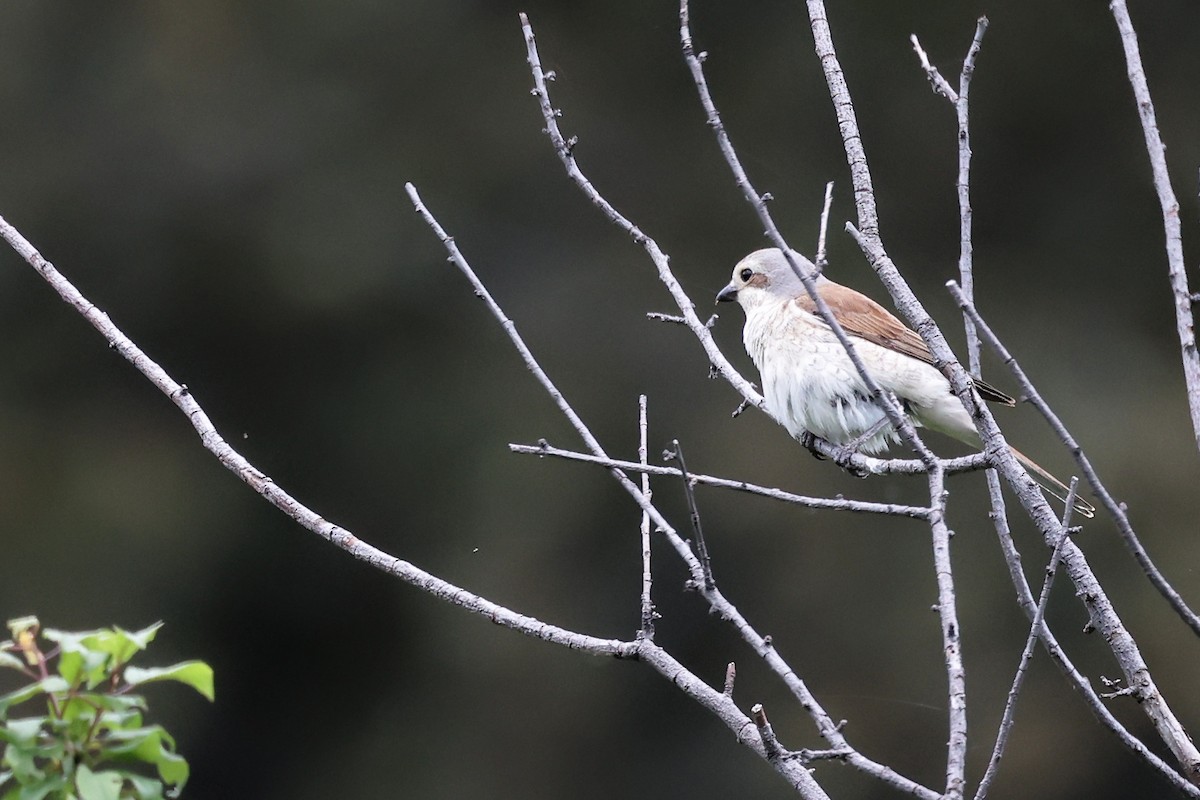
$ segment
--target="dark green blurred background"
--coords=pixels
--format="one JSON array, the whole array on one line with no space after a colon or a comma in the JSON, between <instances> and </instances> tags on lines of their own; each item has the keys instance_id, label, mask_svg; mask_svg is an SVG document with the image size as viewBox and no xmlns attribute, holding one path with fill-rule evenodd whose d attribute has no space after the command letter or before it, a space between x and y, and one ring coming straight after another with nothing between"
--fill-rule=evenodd
<instances>
[{"instance_id":1,"label":"dark green blurred background","mask_svg":"<svg viewBox=\"0 0 1200 800\"><path fill-rule=\"evenodd\" d=\"M920 502L917 479L856 480L809 456L760 413L731 420L735 392L706 378L707 360L685 330L645 320L644 312L674 310L644 254L598 215L566 180L541 130L516 14L528 10L581 164L598 187L667 251L682 282L703 310L737 258L765 242L717 152L681 58L672 3L442 2L12 2L0 7L0 212L199 399L229 441L300 499L375 545L519 611L596 635L629 637L637 626L638 513L609 477L595 468L508 454L507 442L578 442L411 207L401 187L413 180L563 391L614 455L634 455L637 394L649 394L653 451L678 436L694 469L813 493ZM504 631L369 569L296 527L218 466L179 413L8 250L0 259L0 518L5 526L0 611L67 628L166 621L155 660L204 657L217 669L217 704L162 687L150 699L194 766L188 796L213 798L790 797L787 787L716 722L643 666L581 656ZM951 106L931 93L907 40L916 31L942 71L955 76L980 12L992 18L972 92L978 303L1085 447L1177 588L1197 603L1196 455L1186 409L1156 200L1114 23L1103 2L920 2L830 3L829 14L877 183L885 243L911 284L958 344L961 326L942 285L957 273L956 131ZM804 511L705 489L698 494L721 587L776 644L864 753L932 786L944 772L944 679L927 532L918 523ZM886 299L841 223L854 217L842 148L801 2L696 3L693 30L734 143L793 244L811 253L824 183L837 180L830 248L834 278ZM1167 789L1099 727L1039 651L995 797L1109 798L1166 795ZM972 726L971 771L981 774L1025 632L973 477L955 479L952 510ZM1200 5L1177 0L1133 6L1189 242L1197 237L1196 167L1200 160ZM658 551L659 640L712 683L736 660L741 707L763 701L787 746L819 746L811 724L744 646L681 587L683 571L665 548ZM1200 646L1139 576L1107 521L1093 522L1081 540L1184 725L1198 725ZM1092 681L1120 674L1063 582L1050 617ZM1031 408L1001 415L1011 439L1048 467L1068 475L1072 466ZM817 777L841 799L895 796L840 765L821 765ZM725 308L715 334L735 363L753 372L740 347L741 311ZM679 485L659 481L656 497L681 527L686 521ZM1046 555L1027 524L1015 523L1031 577ZM1128 699L1112 705L1139 735L1153 735ZM987 374L1013 390L993 358Z\"/></svg>"}]
</instances>

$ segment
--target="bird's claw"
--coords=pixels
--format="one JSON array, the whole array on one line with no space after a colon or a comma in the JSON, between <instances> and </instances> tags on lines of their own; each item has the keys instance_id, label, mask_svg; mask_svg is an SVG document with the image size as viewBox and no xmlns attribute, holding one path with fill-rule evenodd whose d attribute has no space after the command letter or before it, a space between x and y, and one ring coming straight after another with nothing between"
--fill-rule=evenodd
<instances>
[{"instance_id":1,"label":"bird's claw","mask_svg":"<svg viewBox=\"0 0 1200 800\"><path fill-rule=\"evenodd\" d=\"M818 437L814 434L808 431L803 431L799 438L800 443L818 460L825 460L827 456L817 448Z\"/></svg>"},{"instance_id":2,"label":"bird's claw","mask_svg":"<svg viewBox=\"0 0 1200 800\"><path fill-rule=\"evenodd\" d=\"M855 477L860 478L866 478L869 473L866 469L853 463L854 458L858 455L856 450L847 446L841 446L836 449L833 459L836 464L844 470Z\"/></svg>"},{"instance_id":3,"label":"bird's claw","mask_svg":"<svg viewBox=\"0 0 1200 800\"><path fill-rule=\"evenodd\" d=\"M846 445L834 446L832 456L834 463L853 476L863 478L868 477L868 470L854 463L854 459L858 454L854 447ZM817 460L825 460L830 457L817 446L818 441L824 441L809 431L805 431L799 436L799 441Z\"/></svg>"}]
</instances>

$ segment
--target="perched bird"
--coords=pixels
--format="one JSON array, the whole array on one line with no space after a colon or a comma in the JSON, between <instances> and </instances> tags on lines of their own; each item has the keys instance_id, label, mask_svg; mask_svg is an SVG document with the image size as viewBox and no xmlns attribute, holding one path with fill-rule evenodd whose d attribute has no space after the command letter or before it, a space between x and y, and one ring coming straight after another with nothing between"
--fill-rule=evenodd
<instances>
[{"instance_id":1,"label":"perched bird","mask_svg":"<svg viewBox=\"0 0 1200 800\"><path fill-rule=\"evenodd\" d=\"M818 313L815 304L781 250L772 248L755 251L736 264L730 283L717 294L717 302L737 301L747 314L742 341L760 373L767 411L796 438L807 431L832 443L871 453L879 453L900 438L837 338ZM945 434L976 447L982 443L967 411L951 389L949 382L933 365L933 358L924 340L887 310L863 294L818 275L815 279L817 291L851 340L864 365L881 388L894 394L913 423ZM1044 489L1062 501L1069 490L1062 482L1014 448L1013 455L1038 478ZM1014 407L1014 399L976 377L973 386L983 399ZM1094 515L1094 507L1077 497L1075 509L1089 518ZM794 250L792 255L801 268L816 271L810 262Z\"/></svg>"}]
</instances>

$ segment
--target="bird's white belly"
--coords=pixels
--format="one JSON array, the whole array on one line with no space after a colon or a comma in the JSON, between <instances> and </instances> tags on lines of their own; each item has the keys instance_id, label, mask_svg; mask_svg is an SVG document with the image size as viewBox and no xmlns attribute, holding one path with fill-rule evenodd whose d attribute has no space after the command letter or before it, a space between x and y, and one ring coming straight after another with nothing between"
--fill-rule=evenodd
<instances>
[{"instance_id":1,"label":"bird's white belly","mask_svg":"<svg viewBox=\"0 0 1200 800\"><path fill-rule=\"evenodd\" d=\"M748 313L744 336L745 345L760 372L767 411L796 438L808 431L834 443L845 444L857 439L887 416L871 398L871 394L840 342L824 324L807 315L785 308L772 313ZM950 392L948 382L932 366L867 341L854 338L856 352L881 387L898 395L916 425L929 424L939 429L964 427L973 431L963 409ZM880 453L899 437L889 425L861 444L860 448L867 453Z\"/></svg>"},{"instance_id":2,"label":"bird's white belly","mask_svg":"<svg viewBox=\"0 0 1200 800\"><path fill-rule=\"evenodd\" d=\"M814 337L776 353L760 365L767 410L794 436L798 437L806 430L834 443L845 444L855 439L880 422L885 416L881 408L872 400L868 389L838 341L815 341ZM882 430L861 446L867 452L878 452L887 448L889 431Z\"/></svg>"}]
</instances>

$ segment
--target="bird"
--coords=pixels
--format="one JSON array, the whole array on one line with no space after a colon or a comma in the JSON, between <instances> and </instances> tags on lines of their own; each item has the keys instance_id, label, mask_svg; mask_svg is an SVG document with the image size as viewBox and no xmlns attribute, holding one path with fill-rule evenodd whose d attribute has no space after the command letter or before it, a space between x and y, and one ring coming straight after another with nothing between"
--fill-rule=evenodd
<instances>
[{"instance_id":1,"label":"bird","mask_svg":"<svg viewBox=\"0 0 1200 800\"><path fill-rule=\"evenodd\" d=\"M767 248L752 252L735 265L731 281L717 293L716 302L737 302L744 311L743 345L760 373L766 411L798 440L808 433L852 450L878 455L900 437L830 327L818 313L816 305L780 248ZM849 338L870 375L882 389L893 394L912 424L934 430L975 447L983 445L969 414L943 374L934 365L934 359L924 340L886 309L862 293L826 278L800 253L791 251L794 262L814 277L815 289ZM1012 447L1013 456L1033 474L1044 491L1063 501L1069 490L1058 478ZM1015 399L977 377L972 377L973 387L983 399L1013 408ZM1094 517L1094 506L1077 497L1073 508L1085 517Z\"/></svg>"}]
</instances>

